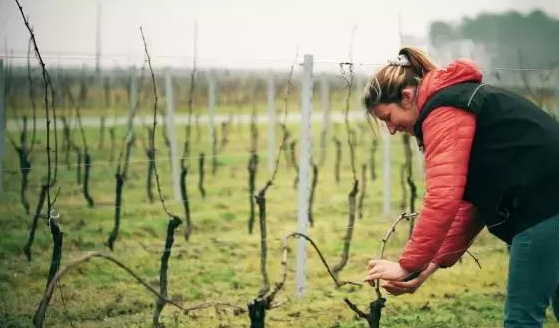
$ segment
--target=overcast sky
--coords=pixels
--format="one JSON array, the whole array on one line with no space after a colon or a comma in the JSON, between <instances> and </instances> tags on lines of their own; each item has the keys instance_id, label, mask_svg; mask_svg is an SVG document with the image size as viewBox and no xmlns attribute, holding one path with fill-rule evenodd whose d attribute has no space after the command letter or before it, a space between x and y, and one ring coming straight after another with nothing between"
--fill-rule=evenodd
<instances>
[{"instance_id":1,"label":"overcast sky","mask_svg":"<svg viewBox=\"0 0 559 328\"><path fill-rule=\"evenodd\" d=\"M198 24L198 54L201 64L234 67L285 67L292 60L298 47L299 55L313 54L316 68L333 64L328 63L348 60L352 28L356 27L353 48L353 61L364 63L385 63L387 58L396 56L399 45L399 14L401 18L402 32L407 35L426 36L430 22L434 20L458 20L464 16L473 17L482 12L499 12L512 9L525 13L538 8L555 17L559 17L559 0L476 0L458 1L440 0L424 1L414 0L384 1L362 0L329 1L321 0L284 0L280 1L260 0L100 0L101 12L101 51L103 65L120 64L139 64L144 51L138 26L143 26L154 64L190 66L193 51L194 21ZM39 46L48 64L69 63L95 65L97 0L19 0L35 30ZM0 0L0 56L12 52L16 56L26 56L28 35L15 2L11 0Z\"/></svg>"}]
</instances>

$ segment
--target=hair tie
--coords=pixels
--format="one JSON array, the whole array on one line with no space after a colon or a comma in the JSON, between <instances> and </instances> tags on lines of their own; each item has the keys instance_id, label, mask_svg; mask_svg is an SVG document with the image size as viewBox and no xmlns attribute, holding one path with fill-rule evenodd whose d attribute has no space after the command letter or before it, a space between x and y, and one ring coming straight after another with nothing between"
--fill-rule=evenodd
<instances>
[{"instance_id":1,"label":"hair tie","mask_svg":"<svg viewBox=\"0 0 559 328\"><path fill-rule=\"evenodd\" d=\"M395 59L389 59L388 61L389 65L396 66L405 67L410 66L410 62L406 55L405 54L401 54Z\"/></svg>"}]
</instances>

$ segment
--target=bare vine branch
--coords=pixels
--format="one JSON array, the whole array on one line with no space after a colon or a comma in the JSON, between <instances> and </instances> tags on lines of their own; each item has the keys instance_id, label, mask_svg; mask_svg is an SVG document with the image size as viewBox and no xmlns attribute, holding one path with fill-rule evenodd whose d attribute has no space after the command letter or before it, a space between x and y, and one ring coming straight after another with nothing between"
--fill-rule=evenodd
<instances>
[{"instance_id":1,"label":"bare vine branch","mask_svg":"<svg viewBox=\"0 0 559 328\"><path fill-rule=\"evenodd\" d=\"M271 177L255 197L259 208L259 218L261 237L261 270L263 278L263 287L259 294L264 294L269 290L269 286L266 268L267 248L266 238L267 233L266 228L266 192L273 183L278 170L281 153L284 149L287 138L287 133L285 128L281 143L275 160L274 169ZM288 77L286 94L284 100L285 105L284 110L284 121L283 123L284 127L287 118L288 100L291 90L291 82L296 61L298 57L298 51L290 68Z\"/></svg>"},{"instance_id":2,"label":"bare vine branch","mask_svg":"<svg viewBox=\"0 0 559 328\"><path fill-rule=\"evenodd\" d=\"M277 293L282 287L285 282L287 274L287 252L288 254L287 242L290 238L295 237L299 237L303 238L310 243L317 253L321 261L325 267L335 284L338 288L343 286L348 285L362 286L363 284L359 282L341 280L337 278L318 246L310 237L304 234L296 232L292 232L286 236L283 240L282 253L282 261L281 263L283 268L282 279L280 283L276 284L276 289L275 293Z\"/></svg>"},{"instance_id":3,"label":"bare vine branch","mask_svg":"<svg viewBox=\"0 0 559 328\"><path fill-rule=\"evenodd\" d=\"M369 303L369 312L367 313L362 311L347 298L344 298L345 303L361 318L366 320L368 323L370 328L379 328L382 309L385 305L386 300L380 292L379 278L375 282L375 290L377 297L377 299ZM417 215L417 213L405 214L407 213L402 213L391 226L383 240L379 257L381 260L384 256L384 252L390 236L395 232L396 225L403 220L409 220ZM404 278L413 278L419 274L415 272Z\"/></svg>"},{"instance_id":4,"label":"bare vine branch","mask_svg":"<svg viewBox=\"0 0 559 328\"><path fill-rule=\"evenodd\" d=\"M363 207L366 194L367 182L367 164L363 163L361 168L362 178L361 193L358 202L358 215L359 219L363 219Z\"/></svg>"},{"instance_id":5,"label":"bare vine branch","mask_svg":"<svg viewBox=\"0 0 559 328\"><path fill-rule=\"evenodd\" d=\"M143 279L131 269L113 256L97 252L91 252L82 257L70 262L60 269L53 277L49 283L45 292L45 296L41 300L38 305L34 315L33 320L35 327L42 327L45 319L45 314L49 304L50 299L47 299L46 295L52 293L58 281L70 270L94 258L100 258L108 261L116 265L122 269L136 280L136 282L144 287L151 293L155 295L158 299L163 300L166 304L170 304L181 310L186 314L193 311L213 306L227 307L231 307L241 312L245 311L244 309L232 304L220 302L218 303L205 303L189 307L185 307L172 300L167 298L162 295L145 280Z\"/></svg>"},{"instance_id":6,"label":"bare vine branch","mask_svg":"<svg viewBox=\"0 0 559 328\"><path fill-rule=\"evenodd\" d=\"M121 262L112 256L97 252L92 252L82 257L67 264L55 274L48 284L45 295L52 293L57 281L68 271L82 263L87 262L91 259L97 257L105 259L115 264L126 271L129 274L138 282L159 298L166 300L164 301L184 311L188 310L174 301L165 298L161 295L143 279L141 278L133 271ZM40 302L36 310L33 320L36 327L42 327L46 310L47 309L50 298L43 297Z\"/></svg>"},{"instance_id":7,"label":"bare vine branch","mask_svg":"<svg viewBox=\"0 0 559 328\"><path fill-rule=\"evenodd\" d=\"M385 298L379 298L369 304L369 313L365 313L362 311L354 304L347 298L344 298L345 303L355 312L356 312L359 317L365 319L368 323L370 328L379 328L380 326L381 311L386 301Z\"/></svg>"},{"instance_id":8,"label":"bare vine branch","mask_svg":"<svg viewBox=\"0 0 559 328\"><path fill-rule=\"evenodd\" d=\"M38 59L41 67L44 87L44 99L46 119L46 138L47 166L47 178L45 183L41 185L40 205L37 210L32 222L32 228L28 239L28 243L24 249L30 261L31 256L30 249L38 218L41 213L43 203L46 196L47 204L48 222L53 240L53 254L52 254L50 271L48 279L51 280L51 276L53 270L57 269L60 262L61 253L62 235L57 225L52 216L52 207L56 201L58 193L51 200L50 188L52 188L56 182L58 162L58 148L56 122L56 113L54 105L54 91L51 79L37 45L34 33L24 13L23 9L18 0L15 0L25 24L30 34L36 56ZM50 111L51 109L54 122L54 169L51 160L50 125ZM48 294L49 300L51 294Z\"/></svg>"},{"instance_id":9,"label":"bare vine branch","mask_svg":"<svg viewBox=\"0 0 559 328\"><path fill-rule=\"evenodd\" d=\"M400 222L404 220L408 220L408 221L412 218L414 218L419 214L415 213L411 213L409 214L403 213L399 215L399 216L393 223L383 239L382 240L382 244L379 256L378 259L383 259L386 246L391 236L395 231L396 227ZM381 299L382 295L380 291L380 285L379 280L378 278L375 282L375 290L378 298Z\"/></svg>"},{"instance_id":10,"label":"bare vine branch","mask_svg":"<svg viewBox=\"0 0 559 328\"><path fill-rule=\"evenodd\" d=\"M33 127L32 134L29 151L29 155L33 151L36 139L36 112L35 91L31 72L30 57L30 52L32 44L32 39L30 38L28 43L27 58L27 75L29 86L29 97L31 102L32 108Z\"/></svg>"},{"instance_id":11,"label":"bare vine branch","mask_svg":"<svg viewBox=\"0 0 559 328\"><path fill-rule=\"evenodd\" d=\"M314 225L314 220L313 209L315 194L316 188L318 183L318 179L319 171L318 166L313 160L312 165L312 178L310 194L309 198L308 215L309 222L311 227L315 226Z\"/></svg>"},{"instance_id":12,"label":"bare vine branch","mask_svg":"<svg viewBox=\"0 0 559 328\"><path fill-rule=\"evenodd\" d=\"M52 81L38 47L34 33L23 10L23 9L18 0L15 0L24 21L24 23L30 34L36 57L38 58L42 72L42 74L44 85L44 97L46 120L46 138L47 166L47 179L46 183L49 187L46 192L47 206L47 213L50 213L51 209L54 204L51 200L50 189L56 182L57 171L58 153L56 123L56 112L54 106L54 91L52 87ZM54 155L54 169L53 167L51 158L50 133L50 123L51 125L50 114L51 109L52 110L54 125L54 142L55 146Z\"/></svg>"},{"instance_id":13,"label":"bare vine branch","mask_svg":"<svg viewBox=\"0 0 559 328\"><path fill-rule=\"evenodd\" d=\"M167 294L167 280L168 264L171 253L171 249L174 242L174 236L176 228L182 223L181 219L177 216L170 213L165 204L162 195L157 167L155 159L156 155L155 142L155 132L157 121L157 92L154 73L152 68L151 61L142 27L139 28L141 33L148 64L150 70L154 96L153 119L153 125L150 138L150 150L153 151L152 158L153 168L156 181L159 198L163 208L169 217L169 219L164 250L161 258L159 284L160 286L160 294L157 300L153 317L153 323L155 328L162 328L163 326L159 321L159 317L164 307L168 302L166 298Z\"/></svg>"},{"instance_id":14,"label":"bare vine branch","mask_svg":"<svg viewBox=\"0 0 559 328\"><path fill-rule=\"evenodd\" d=\"M153 151L153 158L152 158L154 174L156 179L156 185L160 201L164 210L169 217L174 217L175 215L171 214L167 208L165 204L165 200L163 198L161 189L159 176L155 159L156 156L155 151L155 132L157 124L157 113L158 97L155 78L151 62L151 58L148 50L147 45L143 31L142 27L140 27L140 30L144 46L144 49L147 60L148 66L150 71L154 97L153 112L153 123L149 142L150 146L149 146Z\"/></svg>"},{"instance_id":15,"label":"bare vine branch","mask_svg":"<svg viewBox=\"0 0 559 328\"><path fill-rule=\"evenodd\" d=\"M337 275L345 266L349 257L349 251L354 227L356 210L356 199L358 192L359 182L356 171L355 162L355 133L351 128L349 122L349 104L351 97L353 86L353 78L354 80L352 57L353 43L356 27L352 29L349 57L350 62L344 63L340 63L340 68L342 76L346 82L346 86L347 92L345 102L345 112L344 119L347 136L347 141L350 153L350 160L352 171L353 181L352 188L348 196L348 205L349 209L348 218L348 224L345 237L344 238L344 247L341 260L334 268L333 272ZM347 66L347 72L345 69Z\"/></svg>"},{"instance_id":16,"label":"bare vine branch","mask_svg":"<svg viewBox=\"0 0 559 328\"><path fill-rule=\"evenodd\" d=\"M311 238L304 234L296 232L292 232L284 237L282 243L282 259L281 263L282 269L282 273L280 281L276 282L272 291L267 290L263 292L255 299L251 301L248 305L251 322L251 328L260 328L264 327L264 322L266 310L279 307L279 304L275 304L273 303L277 294L283 289L287 276L287 261L288 249L287 245L289 239L294 237L303 238L312 245L336 286L337 288L347 285L363 286L363 284L359 282L346 281L340 280L336 277L319 248Z\"/></svg>"},{"instance_id":17,"label":"bare vine branch","mask_svg":"<svg viewBox=\"0 0 559 328\"><path fill-rule=\"evenodd\" d=\"M190 76L190 84L187 109L187 123L185 127L185 139L183 153L181 160L180 188L181 192L181 197L185 214L185 227L183 233L184 238L188 241L193 229L192 225L190 209L190 203L187 185L187 177L190 166L191 142L191 135L192 115L194 98L196 69L197 57L197 25L195 25L194 38L194 51L192 68Z\"/></svg>"}]
</instances>

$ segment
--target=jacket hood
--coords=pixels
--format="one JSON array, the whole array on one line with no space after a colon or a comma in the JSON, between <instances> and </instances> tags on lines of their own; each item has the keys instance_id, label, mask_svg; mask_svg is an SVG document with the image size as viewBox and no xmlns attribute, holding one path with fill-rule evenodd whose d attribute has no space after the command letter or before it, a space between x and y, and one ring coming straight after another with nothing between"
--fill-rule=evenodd
<instances>
[{"instance_id":1,"label":"jacket hood","mask_svg":"<svg viewBox=\"0 0 559 328\"><path fill-rule=\"evenodd\" d=\"M447 66L427 73L424 77L419 87L417 105L418 110L420 113L427 101L430 97L443 88L462 82L482 82L482 74L478 66L472 61L468 59L458 59Z\"/></svg>"}]
</instances>

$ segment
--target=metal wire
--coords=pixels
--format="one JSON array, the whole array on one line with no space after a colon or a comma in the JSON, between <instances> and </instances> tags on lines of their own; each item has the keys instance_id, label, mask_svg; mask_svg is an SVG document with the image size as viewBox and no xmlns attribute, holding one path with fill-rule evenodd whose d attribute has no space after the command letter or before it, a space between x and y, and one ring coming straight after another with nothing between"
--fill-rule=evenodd
<instances>
[{"instance_id":1,"label":"metal wire","mask_svg":"<svg viewBox=\"0 0 559 328\"><path fill-rule=\"evenodd\" d=\"M43 58L51 60L89 60L93 62L97 60L96 54L85 52L66 52L65 55L60 52L44 52ZM226 59L229 61L268 63L291 63L291 59L252 58L248 57L229 58L219 57L197 57L197 60L204 62L204 61L213 62ZM121 59L143 61L143 55L137 54L107 53L100 57L101 61L113 61ZM510 71L543 71L552 69L552 67L480 67L481 70ZM193 60L193 56L164 55L151 56L155 59L176 59L186 63ZM22 52L9 53L0 54L0 58L9 59L28 59L27 53ZM386 66L388 62L381 63L361 62L353 62L352 64L356 66L369 67L381 67ZM312 63L319 65L337 65L345 61L322 60L316 60ZM447 66L441 66L442 69Z\"/></svg>"}]
</instances>

